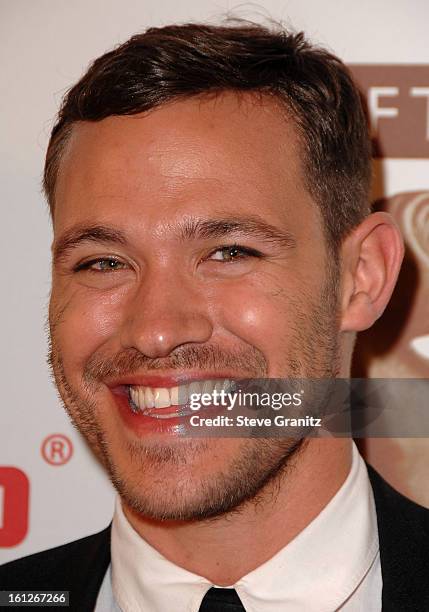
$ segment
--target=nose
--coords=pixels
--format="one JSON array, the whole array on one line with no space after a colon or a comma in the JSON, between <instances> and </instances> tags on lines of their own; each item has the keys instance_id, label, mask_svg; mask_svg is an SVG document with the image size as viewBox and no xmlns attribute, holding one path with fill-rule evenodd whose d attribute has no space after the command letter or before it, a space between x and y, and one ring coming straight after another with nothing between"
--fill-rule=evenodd
<instances>
[{"instance_id":1,"label":"nose","mask_svg":"<svg viewBox=\"0 0 429 612\"><path fill-rule=\"evenodd\" d=\"M121 331L121 343L124 348L134 348L146 356L154 359L168 356L172 351L182 345L190 343L205 343L211 338L213 331L213 326L205 299L190 286L192 282L187 282L173 271L165 271L146 277L132 297L128 301Z\"/></svg>"}]
</instances>

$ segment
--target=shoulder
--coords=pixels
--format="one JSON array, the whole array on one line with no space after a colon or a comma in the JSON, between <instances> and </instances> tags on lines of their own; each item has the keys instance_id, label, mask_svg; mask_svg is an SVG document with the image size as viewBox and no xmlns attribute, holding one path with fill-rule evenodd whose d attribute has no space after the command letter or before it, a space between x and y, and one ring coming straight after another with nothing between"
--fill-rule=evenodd
<instances>
[{"instance_id":1,"label":"shoulder","mask_svg":"<svg viewBox=\"0 0 429 612\"><path fill-rule=\"evenodd\" d=\"M367 466L369 476L374 494L376 508L380 547L380 555L383 584L383 610L429 610L429 510L413 502L392 488L371 466Z\"/></svg>"},{"instance_id":2,"label":"shoulder","mask_svg":"<svg viewBox=\"0 0 429 612\"><path fill-rule=\"evenodd\" d=\"M375 501L377 512L382 530L386 534L390 531L397 533L401 529L406 529L419 535L429 537L429 509L419 505L398 492L392 487L369 465L367 465L369 476L374 494ZM395 512L391 513L394 508Z\"/></svg>"},{"instance_id":3,"label":"shoulder","mask_svg":"<svg viewBox=\"0 0 429 612\"><path fill-rule=\"evenodd\" d=\"M110 526L103 531L57 547L16 560L0 566L0 583L3 589L12 590L67 590L71 591L87 583L86 587L98 589L110 562Z\"/></svg>"}]
</instances>

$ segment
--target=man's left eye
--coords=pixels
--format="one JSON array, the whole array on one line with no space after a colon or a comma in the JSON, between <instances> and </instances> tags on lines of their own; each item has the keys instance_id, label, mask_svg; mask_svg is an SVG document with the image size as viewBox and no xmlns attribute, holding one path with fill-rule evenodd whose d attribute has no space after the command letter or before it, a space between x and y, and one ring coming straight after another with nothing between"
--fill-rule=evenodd
<instances>
[{"instance_id":1,"label":"man's left eye","mask_svg":"<svg viewBox=\"0 0 429 612\"><path fill-rule=\"evenodd\" d=\"M246 247L241 247L237 245L232 245L219 248L214 251L209 255L208 260L212 260L226 262L230 262L242 259L249 257L260 257L262 253L253 249Z\"/></svg>"}]
</instances>

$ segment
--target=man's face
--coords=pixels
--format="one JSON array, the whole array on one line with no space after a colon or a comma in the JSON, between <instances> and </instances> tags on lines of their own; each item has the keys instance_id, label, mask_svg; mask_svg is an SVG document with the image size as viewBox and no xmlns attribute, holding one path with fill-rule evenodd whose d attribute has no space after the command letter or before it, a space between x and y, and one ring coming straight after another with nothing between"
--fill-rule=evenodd
<instances>
[{"instance_id":1,"label":"man's face","mask_svg":"<svg viewBox=\"0 0 429 612\"><path fill-rule=\"evenodd\" d=\"M181 419L169 408L151 408L151 392L166 406L178 387L194 380L259 377L321 377L338 375L338 338L337 303L319 210L304 187L299 147L294 127L272 102L229 93L216 97L194 98L165 105L146 114L75 125L60 166L55 204L53 285L50 312L53 373L69 414L106 466L127 505L154 518L200 518L225 512L256 496L280 472L299 445L291 439L190 439L182 435ZM145 413L135 414L129 401L130 392Z\"/></svg>"}]
</instances>

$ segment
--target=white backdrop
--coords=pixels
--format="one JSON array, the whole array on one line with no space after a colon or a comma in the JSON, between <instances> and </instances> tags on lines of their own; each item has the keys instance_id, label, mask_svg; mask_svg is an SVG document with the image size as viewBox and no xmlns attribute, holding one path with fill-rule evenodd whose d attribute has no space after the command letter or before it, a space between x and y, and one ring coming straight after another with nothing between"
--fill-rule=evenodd
<instances>
[{"instance_id":1,"label":"white backdrop","mask_svg":"<svg viewBox=\"0 0 429 612\"><path fill-rule=\"evenodd\" d=\"M251 8L235 10L239 3L204 0L72 0L0 0L1 92L1 164L2 247L1 260L2 384L0 434L0 496L0 563L89 534L105 527L111 518L113 491L64 415L50 380L46 359L45 321L50 282L49 253L51 234L49 219L39 186L48 137L62 94L82 73L92 59L147 26L192 20L216 21L228 11L251 18L257 13L267 14L307 33L314 40L327 46L346 61L356 63L429 64L427 25L429 21L429 2L425 0L288 0L264 0ZM429 189L429 159L392 159L384 161L384 195ZM25 495L14 499L8 488L16 481L19 489L19 472L3 470L6 465L24 471L29 480L30 488L28 533L17 545L12 545L25 525L11 525L23 504ZM61 440L47 446L48 458L65 463L52 465L43 458L41 448L43 441L52 434L66 435L72 443L74 451L69 461Z\"/></svg>"}]
</instances>

